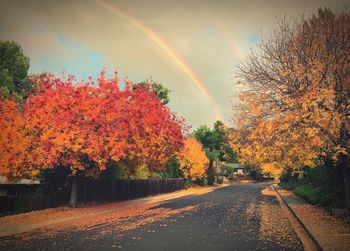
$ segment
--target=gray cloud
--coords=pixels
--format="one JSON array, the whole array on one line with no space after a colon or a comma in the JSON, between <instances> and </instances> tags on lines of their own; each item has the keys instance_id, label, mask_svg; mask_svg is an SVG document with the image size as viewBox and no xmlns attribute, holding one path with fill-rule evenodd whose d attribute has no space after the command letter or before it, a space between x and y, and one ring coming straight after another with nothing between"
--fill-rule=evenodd
<instances>
[{"instance_id":1,"label":"gray cloud","mask_svg":"<svg viewBox=\"0 0 350 251\"><path fill-rule=\"evenodd\" d=\"M25 52L31 59L30 72L51 71L57 74L63 70L81 77L96 76L103 65L110 73L117 69L124 76L128 75L131 80L140 81L151 77L172 89L170 108L185 117L188 123L196 127L201 124L212 125L216 118L212 103L207 100L183 69L161 48L144 33L130 23L97 5L95 1L0 1L0 40L17 40L23 47ZM253 37L260 33L267 34L276 26L276 16L281 17L286 15L291 18L296 18L300 15L314 13L319 7L330 6L337 11L349 7L348 1L315 0L265 1L201 1L146 1L113 1L128 14L138 19L160 36L184 58L201 79L226 119L230 118L230 99L234 91L232 85L232 71L240 62L240 54L248 52L254 41ZM66 38L66 43L60 42L60 36Z\"/></svg>"}]
</instances>

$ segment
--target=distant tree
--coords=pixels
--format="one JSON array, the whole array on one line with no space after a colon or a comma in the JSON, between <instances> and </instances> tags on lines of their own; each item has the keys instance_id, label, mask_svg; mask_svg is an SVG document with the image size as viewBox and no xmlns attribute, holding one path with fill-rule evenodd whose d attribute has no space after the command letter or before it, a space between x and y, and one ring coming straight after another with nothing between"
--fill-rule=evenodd
<instances>
[{"instance_id":1,"label":"distant tree","mask_svg":"<svg viewBox=\"0 0 350 251\"><path fill-rule=\"evenodd\" d=\"M209 166L207 170L207 174L208 184L212 186L215 180L215 173L213 165L214 164L214 160L217 160L219 156L220 143L221 137L222 135L214 130L211 130L208 126L204 125L198 128L198 129L194 131L195 138L200 142L206 150L206 153L209 160Z\"/></svg>"},{"instance_id":2,"label":"distant tree","mask_svg":"<svg viewBox=\"0 0 350 251\"><path fill-rule=\"evenodd\" d=\"M205 125L201 125L203 126L199 126L199 128L194 131L194 135L197 140L202 144L204 148L209 148L210 150L219 149L220 145L219 143L220 143L219 135L217 134L211 129L207 126Z\"/></svg>"},{"instance_id":3,"label":"distant tree","mask_svg":"<svg viewBox=\"0 0 350 251\"><path fill-rule=\"evenodd\" d=\"M238 162L237 155L237 154L232 147L229 142L229 138L233 130L226 127L224 123L223 122L218 120L214 123L213 130L217 136L218 146L220 152L219 159L220 161L224 161L233 163L234 162Z\"/></svg>"},{"instance_id":4,"label":"distant tree","mask_svg":"<svg viewBox=\"0 0 350 251\"><path fill-rule=\"evenodd\" d=\"M194 135L196 139L200 142L206 150L206 153L209 160L208 175L208 184L213 184L215 178L215 174L213 164L215 160L228 161L228 160L235 161L236 157L235 153L229 143L229 138L228 136L229 130L227 129L222 121L216 121L214 124L214 128L212 129L205 125L200 126L197 130L194 131Z\"/></svg>"},{"instance_id":5,"label":"distant tree","mask_svg":"<svg viewBox=\"0 0 350 251\"><path fill-rule=\"evenodd\" d=\"M15 99L19 101L23 99L26 95L28 90L32 89L31 83L27 78L27 74L29 67L29 57L25 56L21 47L19 44L13 41L0 41L0 87L2 91L4 96L14 95Z\"/></svg>"},{"instance_id":6,"label":"distant tree","mask_svg":"<svg viewBox=\"0 0 350 251\"><path fill-rule=\"evenodd\" d=\"M169 96L170 90L161 84L156 82L152 80L149 80L145 81L135 84L132 85L132 89L135 89L141 86L143 87L147 86L149 89L153 91L160 100L162 104L167 104L169 101Z\"/></svg>"}]
</instances>

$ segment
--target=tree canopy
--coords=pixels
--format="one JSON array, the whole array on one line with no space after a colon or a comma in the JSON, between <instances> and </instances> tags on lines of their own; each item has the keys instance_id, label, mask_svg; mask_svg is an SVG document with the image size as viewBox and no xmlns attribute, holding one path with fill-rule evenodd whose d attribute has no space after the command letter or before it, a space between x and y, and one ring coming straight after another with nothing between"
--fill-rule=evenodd
<instances>
[{"instance_id":1,"label":"tree canopy","mask_svg":"<svg viewBox=\"0 0 350 251\"><path fill-rule=\"evenodd\" d=\"M29 163L33 160L30 157L30 149L31 137L27 133L25 127L25 122L21 112L19 110L16 101L12 98L6 99L0 95L0 146L1 150L0 159L0 175L8 177L10 179L14 179L23 176L34 176L38 174L37 168L31 169L32 165L28 165L25 163Z\"/></svg>"},{"instance_id":2,"label":"tree canopy","mask_svg":"<svg viewBox=\"0 0 350 251\"><path fill-rule=\"evenodd\" d=\"M20 45L13 41L0 41L0 86L4 96L13 95L17 100L21 100L26 94L26 92L32 88L31 83L26 79L29 66L29 58L25 55Z\"/></svg>"},{"instance_id":3,"label":"tree canopy","mask_svg":"<svg viewBox=\"0 0 350 251\"><path fill-rule=\"evenodd\" d=\"M194 131L194 135L197 140L208 150L207 153L209 159L215 159L213 160L220 159L221 161L225 161L236 162L236 154L232 147L230 146L229 141L229 135L231 134L231 130L226 127L222 121L216 121L214 124L212 129L205 125L200 126L197 130Z\"/></svg>"},{"instance_id":4,"label":"tree canopy","mask_svg":"<svg viewBox=\"0 0 350 251\"><path fill-rule=\"evenodd\" d=\"M206 154L209 160L209 166L207 170L207 174L208 184L213 185L215 178L215 172L213 167L214 161L220 160L223 161L235 161L235 153L228 140L229 131L226 127L222 121L216 121L212 129L205 125L200 126L197 130L194 131L194 135L197 140L202 144L206 151Z\"/></svg>"},{"instance_id":5,"label":"tree canopy","mask_svg":"<svg viewBox=\"0 0 350 251\"><path fill-rule=\"evenodd\" d=\"M206 155L202 148L202 146L195 138L189 138L185 140L183 148L179 154L180 165L180 169L182 172L185 178L189 178L194 180L205 176L208 162Z\"/></svg>"},{"instance_id":6,"label":"tree canopy","mask_svg":"<svg viewBox=\"0 0 350 251\"><path fill-rule=\"evenodd\" d=\"M151 91L153 91L160 100L162 104L166 104L169 103L169 96L170 90L163 85L152 80L148 80L135 84L132 85L132 89L142 88L146 88Z\"/></svg>"},{"instance_id":7,"label":"tree canopy","mask_svg":"<svg viewBox=\"0 0 350 251\"><path fill-rule=\"evenodd\" d=\"M76 83L74 77L58 78L51 74L37 75L31 79L38 87L34 94L25 100L23 107L23 111L18 109L12 100L1 99L1 130L4 135L1 141L7 151L1 154L2 163L1 174L14 176L22 174L13 170L25 154L31 157L30 166L34 166L38 169L49 168L57 166L69 166L73 174L80 172L89 175L96 176L100 171L105 169L107 163L111 161L128 163L128 169L130 173L136 172L138 167L144 165L150 171L156 171L163 170L171 156L175 155L183 145L183 133L186 129L183 119L177 118L158 98L154 92L149 92L145 86L132 90L128 88L124 90L118 89L119 78L106 79L102 71L97 85L89 82ZM27 163L22 162L22 168L28 167ZM23 147L11 147L10 144L16 144ZM18 151L22 149L21 153L10 152L14 149Z\"/></svg>"},{"instance_id":8,"label":"tree canopy","mask_svg":"<svg viewBox=\"0 0 350 251\"><path fill-rule=\"evenodd\" d=\"M241 158L246 162L264 167L268 169L279 169L286 168L299 169L305 166L313 166L327 155L332 154L335 165L344 170L345 189L347 193L347 198L350 198L349 143L350 73L350 17L348 13L333 14L329 9L320 9L317 15L303 19L293 25L283 20L278 28L267 38L260 41L257 46L240 67L236 73L237 82L245 88L240 97L242 102L238 108L238 116L236 136L232 140L232 145L238 149ZM348 207L350 207L350 199L348 199Z\"/></svg>"}]
</instances>

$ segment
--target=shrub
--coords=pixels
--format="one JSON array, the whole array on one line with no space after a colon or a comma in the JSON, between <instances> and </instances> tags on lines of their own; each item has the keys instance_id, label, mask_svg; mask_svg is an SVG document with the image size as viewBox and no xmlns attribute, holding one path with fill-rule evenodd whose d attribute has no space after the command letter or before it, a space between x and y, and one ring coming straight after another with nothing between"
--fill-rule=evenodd
<instances>
[{"instance_id":1,"label":"shrub","mask_svg":"<svg viewBox=\"0 0 350 251\"><path fill-rule=\"evenodd\" d=\"M287 181L288 182L282 182L282 180L279 184L279 186L287 190L292 190L292 186L291 182Z\"/></svg>"},{"instance_id":2,"label":"shrub","mask_svg":"<svg viewBox=\"0 0 350 251\"><path fill-rule=\"evenodd\" d=\"M221 184L223 183L224 178L221 176L217 176L216 179L216 183Z\"/></svg>"},{"instance_id":3,"label":"shrub","mask_svg":"<svg viewBox=\"0 0 350 251\"><path fill-rule=\"evenodd\" d=\"M208 173L207 178L207 184L209 185L213 185L215 181L215 174L213 173Z\"/></svg>"},{"instance_id":4,"label":"shrub","mask_svg":"<svg viewBox=\"0 0 350 251\"><path fill-rule=\"evenodd\" d=\"M349 215L345 217L345 223L349 225L350 227L350 213Z\"/></svg>"},{"instance_id":5,"label":"shrub","mask_svg":"<svg viewBox=\"0 0 350 251\"><path fill-rule=\"evenodd\" d=\"M231 183L232 182L236 180L236 178L235 174L231 173L228 177L228 179Z\"/></svg>"},{"instance_id":6,"label":"shrub","mask_svg":"<svg viewBox=\"0 0 350 251\"><path fill-rule=\"evenodd\" d=\"M283 183L288 183L291 177L291 176L290 172L283 172L280 177L280 182Z\"/></svg>"},{"instance_id":7,"label":"shrub","mask_svg":"<svg viewBox=\"0 0 350 251\"><path fill-rule=\"evenodd\" d=\"M202 177L203 178L196 179L194 183L201 186L205 186L208 185L208 180L206 178Z\"/></svg>"},{"instance_id":8,"label":"shrub","mask_svg":"<svg viewBox=\"0 0 350 251\"><path fill-rule=\"evenodd\" d=\"M315 186L311 184L306 184L296 187L295 192L295 194L312 204L319 204L322 200L322 199L327 193L326 189L324 187L316 186Z\"/></svg>"},{"instance_id":9,"label":"shrub","mask_svg":"<svg viewBox=\"0 0 350 251\"><path fill-rule=\"evenodd\" d=\"M316 204L320 206L325 207L328 209L333 208L343 208L344 206L344 202L340 196L335 192L331 189L325 186L318 186L310 184L304 184L296 187L295 192L295 194L312 204L316 205Z\"/></svg>"},{"instance_id":10,"label":"shrub","mask_svg":"<svg viewBox=\"0 0 350 251\"><path fill-rule=\"evenodd\" d=\"M184 188L187 189L191 186L193 185L193 181L191 179L188 179L184 180Z\"/></svg>"}]
</instances>

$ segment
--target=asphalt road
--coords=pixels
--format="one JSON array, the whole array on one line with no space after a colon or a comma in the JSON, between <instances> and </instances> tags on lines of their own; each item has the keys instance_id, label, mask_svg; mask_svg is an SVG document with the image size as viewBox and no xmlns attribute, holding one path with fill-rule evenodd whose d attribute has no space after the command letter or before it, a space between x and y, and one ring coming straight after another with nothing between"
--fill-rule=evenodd
<instances>
[{"instance_id":1,"label":"asphalt road","mask_svg":"<svg viewBox=\"0 0 350 251\"><path fill-rule=\"evenodd\" d=\"M85 230L73 230L59 232L51 236L42 232L33 232L23 235L0 238L0 250L150 250L154 251L159 250L173 251L184 250L198 250L202 251L223 250L303 250L302 245L275 197L261 194L261 190L269 186L268 184L246 184L244 185L235 185L219 189L206 194L185 197L165 202L157 207L168 208L172 210L180 210L184 208L191 208L180 213L146 224L141 225L133 230L122 232L104 231L113 227L115 223L99 225ZM134 216L122 224L133 224L133 219L138 217ZM29 236L33 238L24 238Z\"/></svg>"}]
</instances>

